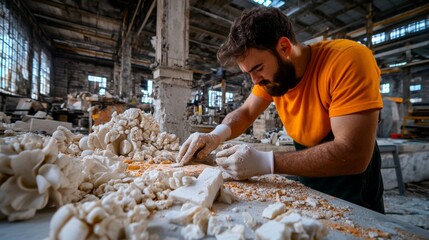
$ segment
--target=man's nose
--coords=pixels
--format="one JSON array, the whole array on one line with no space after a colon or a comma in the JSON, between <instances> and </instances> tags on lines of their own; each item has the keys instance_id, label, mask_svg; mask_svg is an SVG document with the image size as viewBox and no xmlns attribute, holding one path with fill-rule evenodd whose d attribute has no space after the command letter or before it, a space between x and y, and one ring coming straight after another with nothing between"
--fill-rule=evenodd
<instances>
[{"instance_id":1,"label":"man's nose","mask_svg":"<svg viewBox=\"0 0 429 240\"><path fill-rule=\"evenodd\" d=\"M263 80L263 78L261 74L255 73L251 73L250 76L251 74L252 81L255 85L259 83L259 82Z\"/></svg>"}]
</instances>

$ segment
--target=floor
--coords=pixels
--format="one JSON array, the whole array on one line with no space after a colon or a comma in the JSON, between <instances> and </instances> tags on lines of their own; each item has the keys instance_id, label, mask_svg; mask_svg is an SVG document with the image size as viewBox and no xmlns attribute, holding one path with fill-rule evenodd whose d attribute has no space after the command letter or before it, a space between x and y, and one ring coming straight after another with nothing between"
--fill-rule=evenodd
<instances>
[{"instance_id":1,"label":"floor","mask_svg":"<svg viewBox=\"0 0 429 240\"><path fill-rule=\"evenodd\" d=\"M409 223L427 230L429 230L429 180L416 183L406 183L406 192L405 196L400 196L397 188L385 190L384 195L384 199L385 209L386 215L388 215L398 219Z\"/></svg>"}]
</instances>

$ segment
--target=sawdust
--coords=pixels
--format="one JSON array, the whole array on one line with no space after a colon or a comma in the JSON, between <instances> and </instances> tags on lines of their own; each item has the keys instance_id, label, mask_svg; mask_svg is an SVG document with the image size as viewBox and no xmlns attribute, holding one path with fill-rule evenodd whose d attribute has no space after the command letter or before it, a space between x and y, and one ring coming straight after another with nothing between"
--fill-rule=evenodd
<instances>
[{"instance_id":1,"label":"sawdust","mask_svg":"<svg viewBox=\"0 0 429 240\"><path fill-rule=\"evenodd\" d=\"M131 176L136 177L142 176L144 172L149 170L170 171L177 171L179 170L184 171L185 175L192 176L197 176L206 168L211 166L203 164L191 164L179 167L176 166L178 165L169 161L164 161L160 163L154 163L143 161L135 161L127 159L123 161L129 165L127 171Z\"/></svg>"},{"instance_id":2,"label":"sawdust","mask_svg":"<svg viewBox=\"0 0 429 240\"><path fill-rule=\"evenodd\" d=\"M380 239L378 238L386 239L390 239L391 235L380 230L375 228L365 228L353 226L351 226L347 224L339 222L327 221L323 221L323 222L328 228L337 230L338 231L349 234L360 239Z\"/></svg>"},{"instance_id":3,"label":"sawdust","mask_svg":"<svg viewBox=\"0 0 429 240\"><path fill-rule=\"evenodd\" d=\"M295 209L303 215L315 219L319 219L329 228L362 239L389 239L393 237L390 234L375 228L364 228L352 222L346 215L350 210L348 206L340 207L331 205L328 200L314 192L311 191L299 182L293 181L281 176L275 175L269 175L260 177L254 177L246 181L225 182L224 186L230 190L238 201L245 201L272 202L277 200L285 204L288 209ZM422 194L420 188L418 193L412 190L411 186L407 184L407 192L406 196L399 196L396 189L386 191L384 196L387 215L399 218L404 221L404 216L414 220L415 222L405 219L405 221L428 230L429 226L429 181L423 188L428 190ZM186 175L193 176L197 176L207 167L212 166L202 164L188 165L178 168L173 164L160 164L129 160L124 160L128 165L128 172L133 176L141 176L144 171L156 169L163 171L180 170L184 171ZM410 234L397 228L397 233L396 237L405 237L402 239L410 239ZM307 198L316 199L316 205L310 203ZM416 224L416 216L421 220Z\"/></svg>"},{"instance_id":4,"label":"sawdust","mask_svg":"<svg viewBox=\"0 0 429 240\"><path fill-rule=\"evenodd\" d=\"M252 178L248 181L234 182L227 182L223 184L241 201L248 201L271 202L277 199L286 205L288 209L293 209L299 212L303 215L315 219L319 219L330 229L338 231L345 234L349 234L360 239L390 239L392 235L375 228L364 228L352 222L346 215L351 210L347 207L339 207L331 205L328 200L311 191L300 183L277 175L270 176L258 177ZM308 198L315 199L317 203L315 208L313 204L309 204Z\"/></svg>"}]
</instances>

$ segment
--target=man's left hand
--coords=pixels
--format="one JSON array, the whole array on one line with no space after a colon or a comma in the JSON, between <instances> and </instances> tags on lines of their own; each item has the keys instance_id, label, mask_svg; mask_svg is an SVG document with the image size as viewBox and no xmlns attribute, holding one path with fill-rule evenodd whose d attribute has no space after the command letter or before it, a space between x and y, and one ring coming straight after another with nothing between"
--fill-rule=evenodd
<instances>
[{"instance_id":1,"label":"man's left hand","mask_svg":"<svg viewBox=\"0 0 429 240\"><path fill-rule=\"evenodd\" d=\"M228 173L234 180L242 180L247 179L253 176L268 174L273 173L274 169L274 159L273 152L267 152L259 151L249 146L244 144L240 145L237 145L227 149L221 151L216 154L216 161L218 165L222 167L224 171Z\"/></svg>"}]
</instances>

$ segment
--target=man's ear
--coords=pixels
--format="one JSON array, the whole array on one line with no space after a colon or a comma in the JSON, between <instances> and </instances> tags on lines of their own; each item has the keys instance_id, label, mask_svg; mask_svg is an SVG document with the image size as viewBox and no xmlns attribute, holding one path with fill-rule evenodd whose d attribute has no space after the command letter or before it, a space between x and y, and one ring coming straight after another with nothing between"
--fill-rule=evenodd
<instances>
[{"instance_id":1,"label":"man's ear","mask_svg":"<svg viewBox=\"0 0 429 240\"><path fill-rule=\"evenodd\" d=\"M290 54L292 50L292 44L288 38L286 37L282 37L278 40L276 48L280 56L288 57Z\"/></svg>"}]
</instances>

